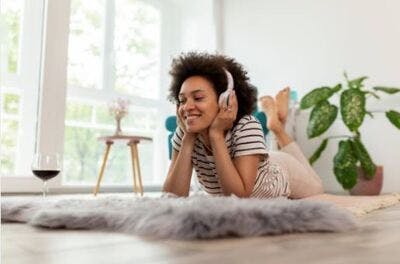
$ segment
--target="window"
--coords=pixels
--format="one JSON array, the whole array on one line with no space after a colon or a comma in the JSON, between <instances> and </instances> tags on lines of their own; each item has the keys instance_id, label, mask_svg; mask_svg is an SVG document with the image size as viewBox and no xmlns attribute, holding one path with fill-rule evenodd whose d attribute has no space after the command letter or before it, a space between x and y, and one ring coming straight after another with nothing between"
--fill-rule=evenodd
<instances>
[{"instance_id":1,"label":"window","mask_svg":"<svg viewBox=\"0 0 400 264\"><path fill-rule=\"evenodd\" d=\"M160 98L160 59L161 15L160 8L146 1L137 1L127 0L109 1L99 0L93 1L71 0L68 60L67 99L65 126L64 157L64 183L69 184L93 184L96 180L104 145L95 139L101 135L112 135L115 129L115 122L108 113L107 104L111 99L119 97L129 98L132 103L130 109L130 114L122 120L122 128L125 133L153 137L162 121L157 118L160 111L159 101L166 98ZM107 165L107 171L112 171L112 177L104 176L104 182L111 184L126 184L132 181L128 148L122 145L113 145ZM155 161L153 156L155 144L139 144L142 173L144 184L160 184L159 180L154 177L153 165Z\"/></svg>"},{"instance_id":2,"label":"window","mask_svg":"<svg viewBox=\"0 0 400 264\"><path fill-rule=\"evenodd\" d=\"M1 101L0 118L1 130L0 173L2 177L17 176L30 176L30 164L35 145L36 129L36 119L39 85L39 78L41 42L41 34L43 7L42 1L37 1L33 6L31 1L18 0L14 1L1 1L1 25L5 38L2 38L1 46L0 95Z\"/></svg>"},{"instance_id":3,"label":"window","mask_svg":"<svg viewBox=\"0 0 400 264\"><path fill-rule=\"evenodd\" d=\"M183 30L190 32L187 21L198 20L196 28L209 28L214 23L206 17L195 12L192 5L182 0L94 0L90 1L78 0L52 1L11 0L1 2L1 21L0 30L6 38L1 38L0 75L0 116L1 128L0 171L2 179L1 192L24 192L41 191L41 181L34 177L30 170L33 152L60 152L63 157L63 169L60 177L56 177L49 182L52 192L89 191L94 186L104 149L103 145L95 139L100 135L111 134L115 131L115 122L108 113L107 103L112 99L123 97L131 101L130 114L122 120L122 128L124 132L153 138L152 143L140 143L139 150L143 182L147 187L154 185L160 187L168 167L167 144L167 133L164 127L164 120L176 110L166 99L166 90L169 82L168 71L172 57L184 50L184 42L191 49L203 48L195 45L201 40L212 46L213 33L202 33L196 38L184 36ZM121 190L117 185L131 189L131 167L128 147L116 144L112 148L103 181L103 188ZM208 9L213 5L211 0L196 5L196 9ZM192 13L184 12L192 9Z\"/></svg>"}]
</instances>

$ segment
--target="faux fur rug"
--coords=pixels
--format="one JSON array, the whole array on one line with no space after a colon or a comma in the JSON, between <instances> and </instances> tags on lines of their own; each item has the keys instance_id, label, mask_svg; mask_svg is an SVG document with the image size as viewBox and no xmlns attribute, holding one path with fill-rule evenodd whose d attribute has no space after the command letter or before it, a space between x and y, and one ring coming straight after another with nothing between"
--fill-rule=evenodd
<instances>
[{"instance_id":1,"label":"faux fur rug","mask_svg":"<svg viewBox=\"0 0 400 264\"><path fill-rule=\"evenodd\" d=\"M335 232L348 230L357 227L353 215L347 211L336 206L330 202L322 201L290 200L282 198L265 200L255 199L241 199L233 196L229 197L213 197L202 195L195 195L188 198L173 198L169 197L153 198L146 197L142 198L123 195L105 195L98 197L70 198L51 196L44 199L40 197L2 197L1 212L2 221L9 221L26 222L32 225L51 228L82 229L101 229L161 238L186 239L199 239L232 236L247 237L299 232Z\"/></svg>"}]
</instances>

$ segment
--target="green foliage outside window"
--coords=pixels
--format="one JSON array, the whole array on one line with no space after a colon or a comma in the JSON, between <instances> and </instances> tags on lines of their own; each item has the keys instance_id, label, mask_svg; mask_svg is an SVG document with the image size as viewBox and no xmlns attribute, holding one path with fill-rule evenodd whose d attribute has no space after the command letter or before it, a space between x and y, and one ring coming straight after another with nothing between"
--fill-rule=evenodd
<instances>
[{"instance_id":1,"label":"green foliage outside window","mask_svg":"<svg viewBox=\"0 0 400 264\"><path fill-rule=\"evenodd\" d=\"M1 146L0 159L0 171L1 175L9 175L14 173L15 167L15 154L17 143L17 137L19 125L18 118L20 100L20 96L18 94L8 93L4 93L2 96L2 109L0 110L3 114L8 116L2 116L1 125L1 137L0 142Z\"/></svg>"},{"instance_id":2,"label":"green foliage outside window","mask_svg":"<svg viewBox=\"0 0 400 264\"><path fill-rule=\"evenodd\" d=\"M113 45L115 52L115 83L114 89L120 93L140 96L150 98L157 98L157 89L158 64L160 41L160 22L161 20L159 11L149 4L138 1L122 1L116 1L115 10L115 28Z\"/></svg>"},{"instance_id":3,"label":"green foliage outside window","mask_svg":"<svg viewBox=\"0 0 400 264\"><path fill-rule=\"evenodd\" d=\"M92 113L92 106L80 103L74 102L72 102L67 104L66 116L66 120L80 121L85 122L89 122L91 121Z\"/></svg>"},{"instance_id":4,"label":"green foliage outside window","mask_svg":"<svg viewBox=\"0 0 400 264\"><path fill-rule=\"evenodd\" d=\"M1 170L0 168L1 175L8 175L13 173L15 169L15 150L17 143L15 135L17 134L18 130L18 122L15 120L2 120L1 131L1 147L0 160L0 164Z\"/></svg>"},{"instance_id":5,"label":"green foliage outside window","mask_svg":"<svg viewBox=\"0 0 400 264\"><path fill-rule=\"evenodd\" d=\"M16 94L3 94L4 103L3 108L4 113L9 114L18 114L19 108L20 96Z\"/></svg>"},{"instance_id":6,"label":"green foliage outside window","mask_svg":"<svg viewBox=\"0 0 400 264\"><path fill-rule=\"evenodd\" d=\"M115 120L113 118L109 113L109 111L107 107L102 105L98 106L96 106L95 111L96 115L95 116L96 123L103 124L111 125L115 124Z\"/></svg>"},{"instance_id":7,"label":"green foliage outside window","mask_svg":"<svg viewBox=\"0 0 400 264\"><path fill-rule=\"evenodd\" d=\"M7 51L8 73L16 73L18 68L18 58L20 27L20 16L21 18L20 10L17 3L13 4L11 3L7 3L11 5L2 6L4 10L3 9L2 15L4 19L5 25L7 29ZM11 2L13 1L8 1Z\"/></svg>"}]
</instances>

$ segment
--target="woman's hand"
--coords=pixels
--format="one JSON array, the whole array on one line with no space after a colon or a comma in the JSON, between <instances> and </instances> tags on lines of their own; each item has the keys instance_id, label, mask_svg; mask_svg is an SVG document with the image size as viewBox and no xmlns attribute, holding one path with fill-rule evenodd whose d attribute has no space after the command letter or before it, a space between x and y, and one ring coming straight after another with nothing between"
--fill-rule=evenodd
<instances>
[{"instance_id":1,"label":"woman's hand","mask_svg":"<svg viewBox=\"0 0 400 264\"><path fill-rule=\"evenodd\" d=\"M233 124L236 119L238 108L237 98L234 90L230 93L229 98L229 105L225 105L225 102L222 102L223 105L219 105L219 111L209 129L209 136L211 137L215 135L223 135L225 131L226 131L232 128Z\"/></svg>"},{"instance_id":2,"label":"woman's hand","mask_svg":"<svg viewBox=\"0 0 400 264\"><path fill-rule=\"evenodd\" d=\"M183 140L187 140L188 139L193 142L197 135L196 133L192 133L187 131L186 126L183 120L185 119L180 115L179 108L179 106L177 106L176 111L177 121L177 125L182 129L184 133Z\"/></svg>"}]
</instances>

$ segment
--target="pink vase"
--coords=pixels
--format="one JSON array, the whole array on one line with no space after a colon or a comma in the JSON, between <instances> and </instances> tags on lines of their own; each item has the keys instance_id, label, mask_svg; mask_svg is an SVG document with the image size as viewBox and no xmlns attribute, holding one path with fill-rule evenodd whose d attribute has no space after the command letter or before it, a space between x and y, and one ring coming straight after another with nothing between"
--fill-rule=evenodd
<instances>
[{"instance_id":1,"label":"pink vase","mask_svg":"<svg viewBox=\"0 0 400 264\"><path fill-rule=\"evenodd\" d=\"M357 184L350 190L350 194L353 195L379 195L381 191L383 183L383 166L377 166L375 176L371 179L370 180L364 177L364 171L360 168L358 168L358 173Z\"/></svg>"}]
</instances>

